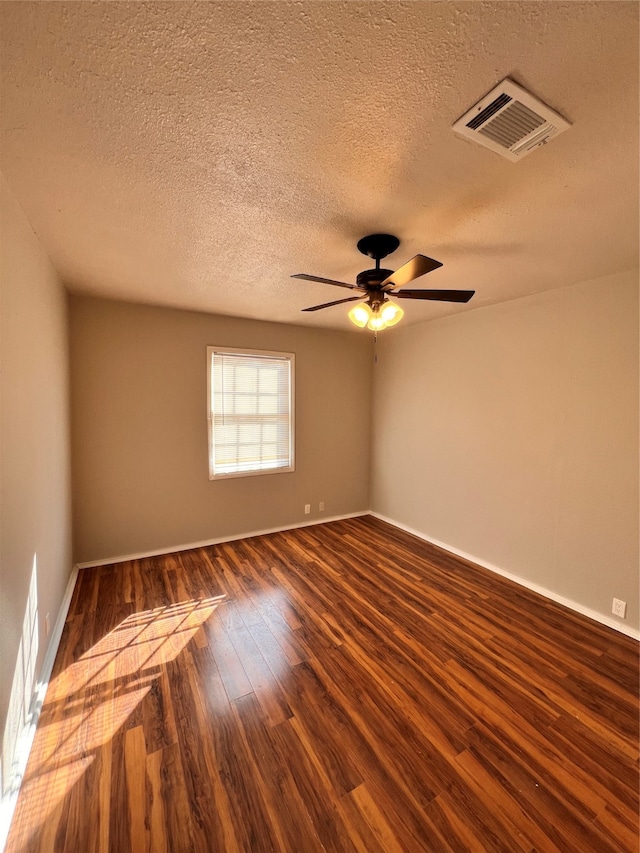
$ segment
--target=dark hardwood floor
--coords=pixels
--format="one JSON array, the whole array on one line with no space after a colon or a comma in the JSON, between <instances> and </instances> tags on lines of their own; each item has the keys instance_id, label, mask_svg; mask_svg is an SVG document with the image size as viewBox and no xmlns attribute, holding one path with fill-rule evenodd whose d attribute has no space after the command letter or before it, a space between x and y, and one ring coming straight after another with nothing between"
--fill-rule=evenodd
<instances>
[{"instance_id":1,"label":"dark hardwood floor","mask_svg":"<svg viewBox=\"0 0 640 853\"><path fill-rule=\"evenodd\" d=\"M410 853L448 851L615 853L638 850L638 643L369 516L80 572L6 850L132 853L193 851Z\"/></svg>"}]
</instances>

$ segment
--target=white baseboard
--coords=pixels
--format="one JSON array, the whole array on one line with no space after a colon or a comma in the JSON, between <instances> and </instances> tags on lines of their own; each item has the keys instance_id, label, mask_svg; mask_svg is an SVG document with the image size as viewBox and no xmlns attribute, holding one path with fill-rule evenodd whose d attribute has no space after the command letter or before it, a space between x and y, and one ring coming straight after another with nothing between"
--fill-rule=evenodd
<instances>
[{"instance_id":1,"label":"white baseboard","mask_svg":"<svg viewBox=\"0 0 640 853\"><path fill-rule=\"evenodd\" d=\"M82 569L95 567L168 554L264 535L352 518L370 514L368 510L325 518L318 519L266 529L242 533L184 544L169 546L156 550L116 556L78 563L77 568Z\"/></svg>"},{"instance_id":2,"label":"white baseboard","mask_svg":"<svg viewBox=\"0 0 640 853\"><path fill-rule=\"evenodd\" d=\"M50 635L41 669L31 701L28 719L17 740L11 771L11 780L9 786L9 791L0 803L0 851L4 850L10 826L33 741L42 706L49 682L78 575L78 567L74 566L69 578L53 630Z\"/></svg>"},{"instance_id":3,"label":"white baseboard","mask_svg":"<svg viewBox=\"0 0 640 853\"><path fill-rule=\"evenodd\" d=\"M370 511L370 515L401 529L431 544L504 577L526 588L593 620L613 629L634 639L640 640L640 631L617 621L601 613L556 593L548 589L509 572L482 559L467 553L453 546L428 536L419 531L374 511Z\"/></svg>"},{"instance_id":4,"label":"white baseboard","mask_svg":"<svg viewBox=\"0 0 640 853\"><path fill-rule=\"evenodd\" d=\"M276 527L167 547L151 551L109 557L77 564L76 569L82 569L173 553L263 535L367 515L371 515L382 520L442 549L489 570L549 599L634 639L640 640L640 631L556 593L453 546L428 536L417 530L372 510L364 510L357 512L320 519L315 519L295 524Z\"/></svg>"}]
</instances>

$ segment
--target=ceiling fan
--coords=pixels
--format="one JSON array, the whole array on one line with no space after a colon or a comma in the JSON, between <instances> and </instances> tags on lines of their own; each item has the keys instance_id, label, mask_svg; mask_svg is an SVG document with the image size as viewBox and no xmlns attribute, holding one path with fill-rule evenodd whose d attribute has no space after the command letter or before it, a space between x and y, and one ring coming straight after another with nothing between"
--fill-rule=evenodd
<instances>
[{"instance_id":1,"label":"ceiling fan","mask_svg":"<svg viewBox=\"0 0 640 853\"><path fill-rule=\"evenodd\" d=\"M358 295L302 309L306 312L316 311L335 305L353 301L360 302L348 312L349 319L357 326L378 331L395 324L405 315L401 307L387 298L391 295L397 298L467 303L476 292L471 290L430 290L400 289L415 279L442 266L440 261L418 254L396 271L380 268L380 260L395 251L400 244L399 238L389 234L374 234L362 238L357 244L357 248L363 254L376 260L375 268L360 272L356 278L356 285L306 274L296 274L291 277L350 289Z\"/></svg>"}]
</instances>

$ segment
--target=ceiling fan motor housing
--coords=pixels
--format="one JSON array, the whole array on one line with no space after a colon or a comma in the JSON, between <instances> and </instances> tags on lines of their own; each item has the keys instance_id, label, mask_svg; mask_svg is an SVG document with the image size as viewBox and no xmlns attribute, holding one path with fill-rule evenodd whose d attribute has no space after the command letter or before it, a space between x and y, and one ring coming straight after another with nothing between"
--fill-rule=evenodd
<instances>
[{"instance_id":1,"label":"ceiling fan motor housing","mask_svg":"<svg viewBox=\"0 0 640 853\"><path fill-rule=\"evenodd\" d=\"M383 269L370 269L360 272L357 276L357 286L366 289L377 288L385 279L393 274L393 270Z\"/></svg>"}]
</instances>

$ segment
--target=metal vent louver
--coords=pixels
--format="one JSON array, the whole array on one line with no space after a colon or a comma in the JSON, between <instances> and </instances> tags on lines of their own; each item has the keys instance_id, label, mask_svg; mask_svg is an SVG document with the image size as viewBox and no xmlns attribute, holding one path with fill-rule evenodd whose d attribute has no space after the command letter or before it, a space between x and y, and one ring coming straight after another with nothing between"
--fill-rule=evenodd
<instances>
[{"instance_id":1,"label":"metal vent louver","mask_svg":"<svg viewBox=\"0 0 640 853\"><path fill-rule=\"evenodd\" d=\"M464 114L452 127L455 133L492 150L511 161L516 162L569 127L570 123L507 77L480 101Z\"/></svg>"}]
</instances>

